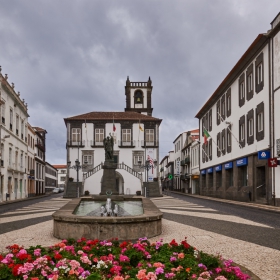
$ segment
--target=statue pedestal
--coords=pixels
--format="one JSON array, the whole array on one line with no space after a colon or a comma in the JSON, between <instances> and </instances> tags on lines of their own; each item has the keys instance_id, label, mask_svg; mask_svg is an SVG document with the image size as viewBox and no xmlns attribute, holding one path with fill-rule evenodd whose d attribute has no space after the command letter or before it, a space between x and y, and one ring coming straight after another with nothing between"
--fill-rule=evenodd
<instances>
[{"instance_id":1,"label":"statue pedestal","mask_svg":"<svg viewBox=\"0 0 280 280\"><path fill-rule=\"evenodd\" d=\"M103 178L101 186L101 191L100 195L119 195L119 193L116 184L116 173L115 171L117 167L117 164L110 160L105 160L105 162L102 168L103 168Z\"/></svg>"}]
</instances>

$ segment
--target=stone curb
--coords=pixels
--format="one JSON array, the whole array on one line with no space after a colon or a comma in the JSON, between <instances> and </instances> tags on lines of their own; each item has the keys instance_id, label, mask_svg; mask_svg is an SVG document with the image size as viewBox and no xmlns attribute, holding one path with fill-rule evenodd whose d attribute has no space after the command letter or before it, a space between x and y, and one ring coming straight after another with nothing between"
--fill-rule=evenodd
<instances>
[{"instance_id":1,"label":"stone curb","mask_svg":"<svg viewBox=\"0 0 280 280\"><path fill-rule=\"evenodd\" d=\"M229 200L204 196L189 194L173 191L169 191L169 193L179 194L179 195L192 197L215 201L223 203L237 205L245 207L253 208L276 213L280 213L280 207L272 206L268 205L264 205L250 202L246 203L238 201Z\"/></svg>"},{"instance_id":2,"label":"stone curb","mask_svg":"<svg viewBox=\"0 0 280 280\"><path fill-rule=\"evenodd\" d=\"M0 207L3 206L8 205L14 203L30 200L32 200L45 197L50 196L53 194L51 193L47 193L49 194L35 196L33 197L23 198L14 200L4 201L0 202Z\"/></svg>"}]
</instances>

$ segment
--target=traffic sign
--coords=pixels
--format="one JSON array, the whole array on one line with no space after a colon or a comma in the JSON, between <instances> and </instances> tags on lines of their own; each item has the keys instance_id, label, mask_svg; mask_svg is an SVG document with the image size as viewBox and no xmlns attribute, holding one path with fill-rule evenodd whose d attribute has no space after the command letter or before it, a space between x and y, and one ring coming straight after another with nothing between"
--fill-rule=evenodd
<instances>
[{"instance_id":1,"label":"traffic sign","mask_svg":"<svg viewBox=\"0 0 280 280\"><path fill-rule=\"evenodd\" d=\"M278 158L269 158L268 161L268 167L277 167L278 166L277 159Z\"/></svg>"}]
</instances>

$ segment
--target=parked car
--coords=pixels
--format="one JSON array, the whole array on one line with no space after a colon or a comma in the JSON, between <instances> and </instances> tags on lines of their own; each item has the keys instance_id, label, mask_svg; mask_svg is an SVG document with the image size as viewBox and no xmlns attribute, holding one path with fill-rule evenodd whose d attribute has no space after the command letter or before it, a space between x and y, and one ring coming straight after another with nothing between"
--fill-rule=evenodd
<instances>
[{"instance_id":1,"label":"parked car","mask_svg":"<svg viewBox=\"0 0 280 280\"><path fill-rule=\"evenodd\" d=\"M59 193L60 191L60 189L58 188L54 188L53 191L53 193Z\"/></svg>"},{"instance_id":2,"label":"parked car","mask_svg":"<svg viewBox=\"0 0 280 280\"><path fill-rule=\"evenodd\" d=\"M59 187L59 192L64 192L64 187Z\"/></svg>"}]
</instances>

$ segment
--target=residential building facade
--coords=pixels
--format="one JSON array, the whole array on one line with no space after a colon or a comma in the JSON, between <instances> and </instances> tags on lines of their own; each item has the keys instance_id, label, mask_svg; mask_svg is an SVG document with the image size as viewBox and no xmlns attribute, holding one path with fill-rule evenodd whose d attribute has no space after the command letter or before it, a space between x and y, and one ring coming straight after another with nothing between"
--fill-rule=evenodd
<instances>
[{"instance_id":1,"label":"residential building facade","mask_svg":"<svg viewBox=\"0 0 280 280\"><path fill-rule=\"evenodd\" d=\"M81 192L88 191L92 194L99 194L101 190L102 176L103 176L102 167L105 160L105 153L103 141L105 137L112 136L114 139L114 162L117 163L116 178L116 191L120 194L134 194L138 191L144 191L143 185L148 189L156 184L159 192L158 173L156 166L159 152L159 127L162 120L152 116L152 82L150 79L146 82L132 82L127 78L125 89L126 101L126 107L124 112L92 112L64 119L67 130L67 162L69 163L67 175L66 194L69 193L69 177ZM75 162L81 165L78 171L75 168Z\"/></svg>"},{"instance_id":2,"label":"residential building facade","mask_svg":"<svg viewBox=\"0 0 280 280\"><path fill-rule=\"evenodd\" d=\"M15 92L13 83L9 84L7 73L4 78L0 71L0 107L1 111L0 128L1 165L0 194L0 201L19 199L27 196L27 177L25 169L26 169L27 147L27 133L28 113L27 104L20 97L20 93Z\"/></svg>"},{"instance_id":3,"label":"residential building facade","mask_svg":"<svg viewBox=\"0 0 280 280\"><path fill-rule=\"evenodd\" d=\"M52 192L54 188L58 187L58 170L52 165L47 162L45 162L45 192Z\"/></svg>"},{"instance_id":4,"label":"residential building facade","mask_svg":"<svg viewBox=\"0 0 280 280\"><path fill-rule=\"evenodd\" d=\"M271 24L271 29L265 34L259 34L209 99L195 116L199 119L201 148L200 153L200 194L236 200L280 205L280 180L280 172L279 167L272 168L268 166L268 159L277 157L277 149L276 140L280 138L280 132L276 124L278 118L277 107L279 99L280 61L279 45L280 39L280 13Z\"/></svg>"},{"instance_id":5,"label":"residential building facade","mask_svg":"<svg viewBox=\"0 0 280 280\"><path fill-rule=\"evenodd\" d=\"M59 187L65 187L66 178L67 174L67 165L65 164L57 164L52 166L57 169L57 183Z\"/></svg>"}]
</instances>

